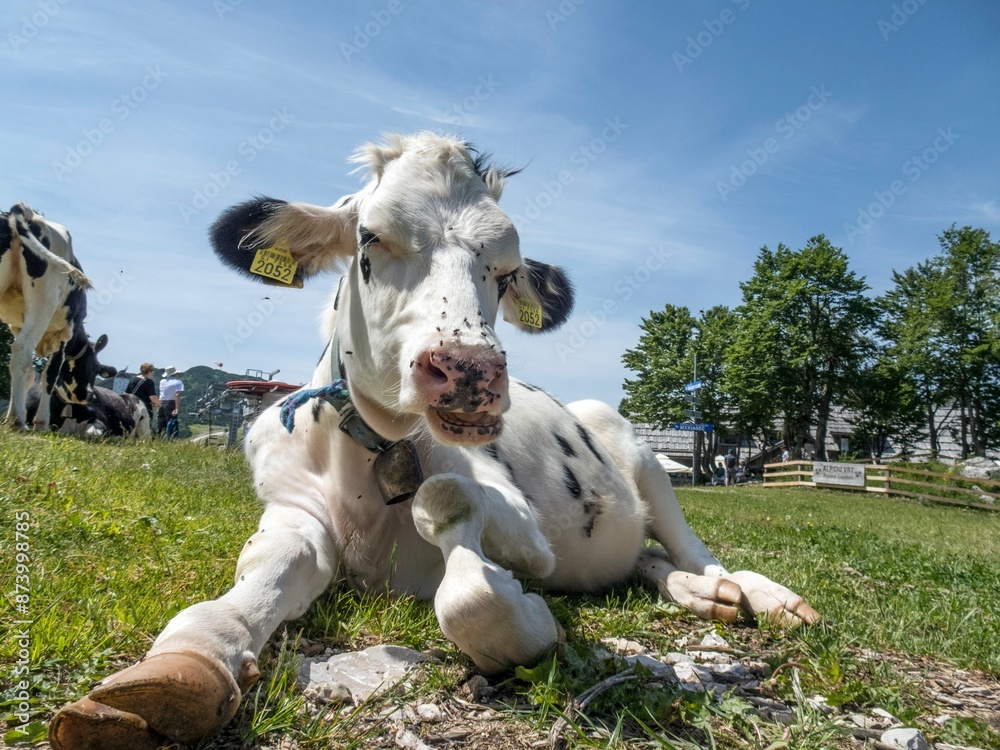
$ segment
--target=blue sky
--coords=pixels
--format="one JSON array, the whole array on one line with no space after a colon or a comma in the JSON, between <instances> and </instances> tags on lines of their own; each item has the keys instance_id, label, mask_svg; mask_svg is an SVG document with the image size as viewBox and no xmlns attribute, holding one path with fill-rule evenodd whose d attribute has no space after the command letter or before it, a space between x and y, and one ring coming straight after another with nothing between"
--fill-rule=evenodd
<instances>
[{"instance_id":1,"label":"blue sky","mask_svg":"<svg viewBox=\"0 0 1000 750\"><path fill-rule=\"evenodd\" d=\"M102 359L119 367L148 361L180 368L222 361L228 371L281 369L277 379L303 382L323 348L317 318L337 279L321 276L302 290L274 291L237 277L217 263L207 244L206 229L225 207L257 194L329 205L360 186L345 159L360 144L387 132L435 131L458 134L524 172L511 180L501 203L518 225L523 255L565 267L577 286L577 311L563 330L533 337L498 322L514 375L538 383L565 400L596 396L617 406L626 372L619 358L638 341L640 317L669 303L697 311L718 304L735 306L761 245L799 247L824 232L879 293L891 275L938 252L937 235L953 223L983 227L1000 238L1000 4L993 0L804 2L751 0L434 2L420 1L262 3L258 0L181 0L153 3L8 0L0 27L0 67L8 104L0 125L0 204L24 201L71 229L78 257L93 282L87 331L111 337Z\"/></svg>"}]
</instances>

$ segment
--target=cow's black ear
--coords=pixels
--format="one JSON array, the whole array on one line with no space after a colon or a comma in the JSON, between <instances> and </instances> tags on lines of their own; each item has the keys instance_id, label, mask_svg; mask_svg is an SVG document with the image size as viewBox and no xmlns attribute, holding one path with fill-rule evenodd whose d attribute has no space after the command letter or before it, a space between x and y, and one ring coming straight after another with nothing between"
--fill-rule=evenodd
<instances>
[{"instance_id":1,"label":"cow's black ear","mask_svg":"<svg viewBox=\"0 0 1000 750\"><path fill-rule=\"evenodd\" d=\"M574 303L574 292L572 284L563 270L558 267L525 259L501 300L501 307L504 319L527 332L538 333L554 330L566 322L572 311Z\"/></svg>"},{"instance_id":2,"label":"cow's black ear","mask_svg":"<svg viewBox=\"0 0 1000 750\"><path fill-rule=\"evenodd\" d=\"M99 376L105 379L114 377L118 372L117 368L109 365L101 365L98 371Z\"/></svg>"},{"instance_id":3,"label":"cow's black ear","mask_svg":"<svg viewBox=\"0 0 1000 750\"><path fill-rule=\"evenodd\" d=\"M93 345L94 350L95 354L98 353L105 348L108 342L108 337L106 334L102 334Z\"/></svg>"},{"instance_id":4,"label":"cow's black ear","mask_svg":"<svg viewBox=\"0 0 1000 750\"><path fill-rule=\"evenodd\" d=\"M355 230L356 205L349 195L333 207L328 208L301 203L292 203L267 197L259 197L231 207L224 212L209 230L214 251L223 263L254 280L279 286L301 287L305 278L334 267L339 259L351 254L356 250Z\"/></svg>"}]
</instances>

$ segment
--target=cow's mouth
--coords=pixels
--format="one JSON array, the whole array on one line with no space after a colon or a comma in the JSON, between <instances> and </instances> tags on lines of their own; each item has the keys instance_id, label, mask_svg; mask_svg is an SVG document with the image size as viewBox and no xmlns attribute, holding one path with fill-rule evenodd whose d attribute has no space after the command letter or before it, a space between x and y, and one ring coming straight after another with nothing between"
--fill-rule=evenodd
<instances>
[{"instance_id":1,"label":"cow's mouth","mask_svg":"<svg viewBox=\"0 0 1000 750\"><path fill-rule=\"evenodd\" d=\"M475 412L466 412L432 408L428 410L427 419L433 431L443 438L448 442L479 443L487 442L494 439L500 434L502 427L502 416L483 411Z\"/></svg>"}]
</instances>

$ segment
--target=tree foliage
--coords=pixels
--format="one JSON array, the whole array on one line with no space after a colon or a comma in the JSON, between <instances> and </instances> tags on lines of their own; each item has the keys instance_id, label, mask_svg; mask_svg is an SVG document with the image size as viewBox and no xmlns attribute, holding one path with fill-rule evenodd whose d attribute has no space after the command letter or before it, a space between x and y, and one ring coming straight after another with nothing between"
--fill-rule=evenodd
<instances>
[{"instance_id":1,"label":"tree foliage","mask_svg":"<svg viewBox=\"0 0 1000 750\"><path fill-rule=\"evenodd\" d=\"M739 324L734 347L729 351L726 383L744 427L750 434L766 437L779 417L782 423L785 442L799 456L815 426L816 456L823 460L826 429L833 404L845 394L870 349L870 332L877 319L877 307L866 294L869 285L850 270L847 256L821 235L811 238L803 249L795 252L781 243L775 252L762 247L754 266L754 277L742 284L743 302L735 311Z\"/></svg>"},{"instance_id":2,"label":"tree foliage","mask_svg":"<svg viewBox=\"0 0 1000 750\"><path fill-rule=\"evenodd\" d=\"M988 447L1000 444L1000 323L997 312L1000 307L1000 247L985 230L953 226L940 235L941 254L893 276L893 286L880 301L885 313L880 333L889 343L887 354L905 373L916 389L924 415L924 430L936 455L940 429L936 415L941 405L953 405L959 419L951 437L959 443L963 455L984 456Z\"/></svg>"},{"instance_id":3,"label":"tree foliage","mask_svg":"<svg viewBox=\"0 0 1000 750\"><path fill-rule=\"evenodd\" d=\"M854 443L863 445L863 454L880 460L891 443L895 451L908 452L921 437L924 420L924 413L916 384L904 368L890 358L883 351L859 372L853 384L844 395L843 404L851 413L850 421L854 429Z\"/></svg>"},{"instance_id":4,"label":"tree foliage","mask_svg":"<svg viewBox=\"0 0 1000 750\"><path fill-rule=\"evenodd\" d=\"M625 352L622 359L627 368L639 374L635 380L626 380L623 387L627 394L619 408L620 412L635 421L649 422L662 429L669 423L683 417L684 405L682 385L691 379L693 368L693 348L691 343L696 334L696 320L687 308L668 305L661 311L651 311L648 318L643 318L640 327L643 332L636 348Z\"/></svg>"},{"instance_id":5,"label":"tree foliage","mask_svg":"<svg viewBox=\"0 0 1000 750\"><path fill-rule=\"evenodd\" d=\"M958 416L949 429L965 457L1000 448L1000 248L983 229L951 227L939 236L940 254L892 275L889 291L877 299L870 297L867 281L851 270L846 254L819 234L798 251L779 243L776 250L761 247L750 279L741 284L743 302L733 310L715 307L696 320L688 309L671 305L643 319L640 343L622 358L637 377L625 381L621 412L631 418L662 426L684 418L683 384L693 376L694 357L698 357L699 378L709 382L700 393L705 420L728 426L767 445L779 434L796 456L811 442L819 459L824 459L827 424L835 405L848 408L856 437L869 453L880 456L890 441L898 451L926 438L936 447L940 436L942 405Z\"/></svg>"}]
</instances>

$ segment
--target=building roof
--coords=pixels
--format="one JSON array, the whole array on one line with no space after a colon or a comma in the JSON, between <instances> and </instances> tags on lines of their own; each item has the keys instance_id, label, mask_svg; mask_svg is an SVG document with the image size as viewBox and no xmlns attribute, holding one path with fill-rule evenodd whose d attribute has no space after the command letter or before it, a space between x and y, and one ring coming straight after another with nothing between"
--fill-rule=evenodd
<instances>
[{"instance_id":1,"label":"building roof","mask_svg":"<svg viewBox=\"0 0 1000 750\"><path fill-rule=\"evenodd\" d=\"M660 430L650 423L635 423L634 427L637 436L645 441L654 452L675 456L690 457L692 449L692 432L669 429ZM962 460L960 439L956 439L959 427L958 410L951 406L942 406L937 409L935 416L938 427L939 459L947 462ZM851 450L856 448L850 444L854 431L850 411L838 406L833 406L828 421L826 440L827 455L838 456L841 450L840 439L847 436ZM916 442L906 457L917 459L929 459L931 452L930 440L924 439ZM883 454L883 459L903 458L898 453L898 448L890 438L889 444ZM1000 458L998 451L986 451L989 458ZM750 450L751 454L758 450L754 442ZM779 420L775 425L780 432L781 424Z\"/></svg>"},{"instance_id":2,"label":"building roof","mask_svg":"<svg viewBox=\"0 0 1000 750\"><path fill-rule=\"evenodd\" d=\"M666 453L670 455L690 455L692 448L692 432L683 431L671 429L661 430L648 423L634 423L634 428L637 436L649 444L653 451Z\"/></svg>"}]
</instances>

